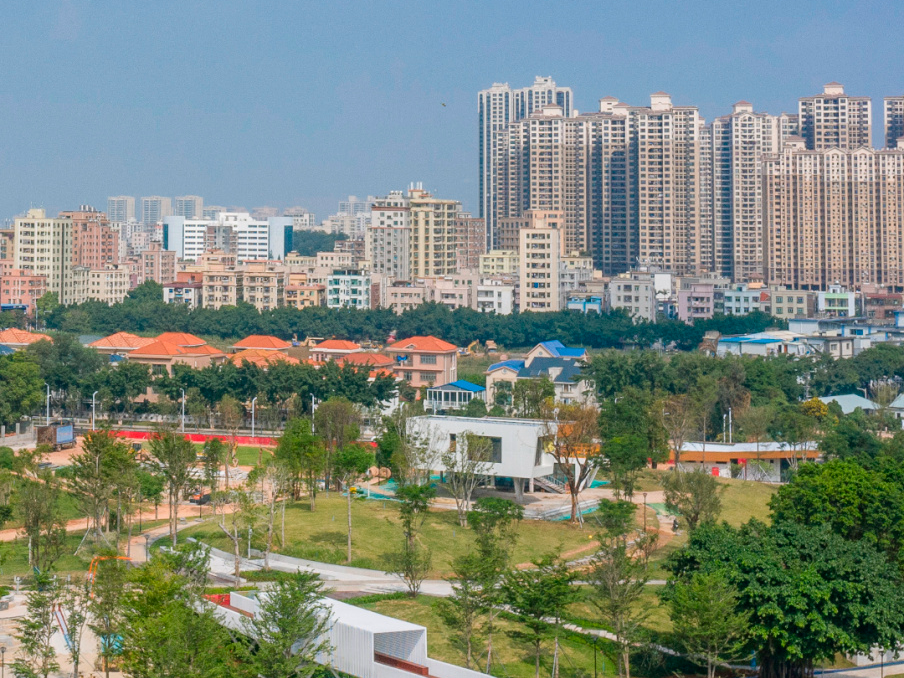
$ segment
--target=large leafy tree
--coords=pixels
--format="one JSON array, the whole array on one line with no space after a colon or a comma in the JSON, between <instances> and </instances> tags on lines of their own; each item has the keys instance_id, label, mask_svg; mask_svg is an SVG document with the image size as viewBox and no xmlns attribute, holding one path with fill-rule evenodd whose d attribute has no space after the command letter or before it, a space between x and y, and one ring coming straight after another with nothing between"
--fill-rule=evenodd
<instances>
[{"instance_id":1,"label":"large leafy tree","mask_svg":"<svg viewBox=\"0 0 904 678\"><path fill-rule=\"evenodd\" d=\"M8 356L0 356L0 424L7 426L14 425L21 417L32 414L41 405L43 398L43 382L40 375L40 368L31 356L19 352Z\"/></svg>"},{"instance_id":2,"label":"large leafy tree","mask_svg":"<svg viewBox=\"0 0 904 678\"><path fill-rule=\"evenodd\" d=\"M853 461L832 460L822 464L808 464L803 466L790 483L781 487L770 503L775 520L788 521L811 526L828 525L832 531L848 540L863 541L886 553L894 560L899 559L904 537L904 493L899 485L888 481L880 472L868 470Z\"/></svg>"},{"instance_id":3,"label":"large leafy tree","mask_svg":"<svg viewBox=\"0 0 904 678\"><path fill-rule=\"evenodd\" d=\"M887 560L886 556L864 541L849 541L833 533L828 525L815 526L778 522L770 526L753 520L738 530L725 525L704 525L691 535L688 546L670 559L669 568L676 578L686 580L698 572L719 572L739 593L736 611L750 615L750 647L757 652L761 678L793 678L812 675L814 662L833 658L837 654L854 654L867 652L873 647L893 648L904 639L904 588L898 568Z\"/></svg>"}]
</instances>

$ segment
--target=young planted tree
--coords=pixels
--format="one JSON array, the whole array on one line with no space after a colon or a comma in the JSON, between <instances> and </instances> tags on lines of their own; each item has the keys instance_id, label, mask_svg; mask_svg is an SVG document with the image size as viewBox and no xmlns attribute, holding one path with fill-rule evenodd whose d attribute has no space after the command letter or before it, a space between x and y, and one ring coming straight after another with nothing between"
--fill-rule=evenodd
<instances>
[{"instance_id":1,"label":"young planted tree","mask_svg":"<svg viewBox=\"0 0 904 678\"><path fill-rule=\"evenodd\" d=\"M87 432L84 440L81 453L71 457L71 469L70 486L77 499L82 512L92 520L92 531L95 548L103 541L110 545L105 535L105 516L115 489L111 459L113 448L121 444L109 430Z\"/></svg>"},{"instance_id":2,"label":"young planted tree","mask_svg":"<svg viewBox=\"0 0 904 678\"><path fill-rule=\"evenodd\" d=\"M237 461L236 455L237 443L237 438L244 422L244 408L241 402L229 395L224 395L217 405L220 423L228 432L230 437L229 453L226 466L232 465L236 465ZM228 488L228 467L227 469L227 486Z\"/></svg>"},{"instance_id":3,"label":"young planted tree","mask_svg":"<svg viewBox=\"0 0 904 678\"><path fill-rule=\"evenodd\" d=\"M446 486L455 499L459 523L463 528L467 523L467 514L470 508L472 495L483 476L487 474L491 468L493 448L492 439L469 432L465 432L452 442L448 449L441 454L441 460L444 470Z\"/></svg>"},{"instance_id":4,"label":"young planted tree","mask_svg":"<svg viewBox=\"0 0 904 678\"><path fill-rule=\"evenodd\" d=\"M485 564L478 553L472 552L455 558L452 563L452 577L448 579L452 586L452 594L438 603L439 616L452 633L452 638L464 654L467 668L471 668L473 661L473 649L480 621L487 611L487 597L481 585L484 578Z\"/></svg>"},{"instance_id":5,"label":"young planted tree","mask_svg":"<svg viewBox=\"0 0 904 678\"><path fill-rule=\"evenodd\" d=\"M374 464L374 454L364 447L356 444L348 444L337 452L334 461L334 469L339 481L346 487L347 503L347 562L351 564L352 558L352 485L367 474L368 469Z\"/></svg>"},{"instance_id":6,"label":"young planted tree","mask_svg":"<svg viewBox=\"0 0 904 678\"><path fill-rule=\"evenodd\" d=\"M219 471L221 466L225 467L226 478L228 479L228 470L227 448L221 439L213 437L206 440L203 446L203 465L204 481L212 496L219 488ZM228 489L228 481L227 479L226 486Z\"/></svg>"},{"instance_id":7,"label":"young planted tree","mask_svg":"<svg viewBox=\"0 0 904 678\"><path fill-rule=\"evenodd\" d=\"M321 584L316 573L298 571L284 579L280 579L259 597L259 607L255 617L244 619L244 632L253 641L244 658L251 670L252 675L262 678L307 678L316 674L321 669L315 662L317 655L331 650L329 644L324 637L330 626L329 610L321 601L323 593Z\"/></svg>"},{"instance_id":8,"label":"young planted tree","mask_svg":"<svg viewBox=\"0 0 904 678\"><path fill-rule=\"evenodd\" d=\"M685 394L677 394L662 400L662 424L668 434L671 446L674 451L674 462L676 471L680 471L680 457L683 446L693 431L694 425L694 417L693 404L689 395Z\"/></svg>"},{"instance_id":9,"label":"young planted tree","mask_svg":"<svg viewBox=\"0 0 904 678\"><path fill-rule=\"evenodd\" d=\"M630 434L611 438L603 445L602 450L601 466L608 471L615 496L617 500L624 496L629 498L633 497L634 490L640 471L646 468L648 449L644 440L640 435Z\"/></svg>"},{"instance_id":10,"label":"young planted tree","mask_svg":"<svg viewBox=\"0 0 904 678\"><path fill-rule=\"evenodd\" d=\"M76 678L81 674L79 668L81 660L82 643L84 631L88 621L88 608L90 601L90 583L87 578L76 576L61 592L60 609L65 619L68 630L68 641L67 646L72 668L72 677Z\"/></svg>"},{"instance_id":11,"label":"young planted tree","mask_svg":"<svg viewBox=\"0 0 904 678\"><path fill-rule=\"evenodd\" d=\"M716 669L721 664L744 657L744 645L749 632L749 613L739 610L739 596L737 590L727 582L722 574L696 572L688 579L675 581L667 591L665 598L674 628L681 630L676 635L691 661L707 668L707 678L714 678Z\"/></svg>"},{"instance_id":12,"label":"young planted tree","mask_svg":"<svg viewBox=\"0 0 904 678\"><path fill-rule=\"evenodd\" d=\"M418 544L417 537L427 515L430 502L435 496L435 490L428 485L407 485L398 489L396 496L399 500L399 515L404 537L399 550L388 555L388 561L392 572L402 577L406 584L411 597L416 597L429 570L431 562L431 553Z\"/></svg>"},{"instance_id":13,"label":"young planted tree","mask_svg":"<svg viewBox=\"0 0 904 678\"><path fill-rule=\"evenodd\" d=\"M282 525L281 544L285 545L285 500L290 488L290 477L286 467L281 461L271 458L264 466L255 468L255 479L260 478L264 494L267 528L264 558L264 567L265 571L270 571L270 554L272 550L275 532L275 519L277 511L277 503L282 505Z\"/></svg>"},{"instance_id":14,"label":"young planted tree","mask_svg":"<svg viewBox=\"0 0 904 678\"><path fill-rule=\"evenodd\" d=\"M168 501L170 532L174 548L177 543L178 504L187 497L196 486L195 469L196 455L193 445L189 439L173 430L164 430L156 433L150 438L150 453L157 472L163 480Z\"/></svg>"},{"instance_id":15,"label":"young planted tree","mask_svg":"<svg viewBox=\"0 0 904 678\"><path fill-rule=\"evenodd\" d=\"M599 429L598 424L599 412L595 407L577 403L552 407L546 406L542 409L545 422L543 436L550 443L547 449L564 475L571 502L570 522L576 525L580 520L579 497L592 474L596 472L600 461Z\"/></svg>"},{"instance_id":16,"label":"young planted tree","mask_svg":"<svg viewBox=\"0 0 904 678\"><path fill-rule=\"evenodd\" d=\"M218 525L223 533L228 537L233 546L234 566L234 576L238 584L241 571L241 548L246 535L256 526L259 516L259 508L253 501L253 488L242 486L219 493L216 500L217 504L221 509ZM232 511L226 511L227 504L231 504Z\"/></svg>"},{"instance_id":17,"label":"young planted tree","mask_svg":"<svg viewBox=\"0 0 904 678\"><path fill-rule=\"evenodd\" d=\"M768 438L770 428L775 416L773 407L767 405L749 407L738 419L741 431L748 441L754 442L756 446L756 459L752 466L749 459L745 467L744 479L748 479L748 470L752 470L755 475L752 479L757 480L761 479L760 458L760 444Z\"/></svg>"},{"instance_id":18,"label":"young planted tree","mask_svg":"<svg viewBox=\"0 0 904 678\"><path fill-rule=\"evenodd\" d=\"M600 500L601 529L598 539L600 546L595 556L589 578L593 589L593 602L607 626L615 634L615 655L612 660L617 664L619 676L630 678L630 648L639 641L643 632L642 625L650 614L649 607L641 604L646 584L649 580L648 562L657 534L637 530L634 525L636 505L630 502Z\"/></svg>"},{"instance_id":19,"label":"young planted tree","mask_svg":"<svg viewBox=\"0 0 904 678\"><path fill-rule=\"evenodd\" d=\"M515 411L518 416L526 418L541 418L544 409L555 397L555 386L547 376L536 379L524 379L516 381L512 389L512 400Z\"/></svg>"},{"instance_id":20,"label":"young planted tree","mask_svg":"<svg viewBox=\"0 0 904 678\"><path fill-rule=\"evenodd\" d=\"M12 667L15 675L25 678L46 678L60 669L56 653L53 646L52 639L56 631L54 616L54 609L60 598L61 584L57 577L44 573L36 575L34 588L26 596L26 614L18 623L16 637L19 643L19 651Z\"/></svg>"},{"instance_id":21,"label":"young planted tree","mask_svg":"<svg viewBox=\"0 0 904 678\"><path fill-rule=\"evenodd\" d=\"M330 487L334 456L348 444L357 440L360 435L361 416L356 406L349 399L342 397L332 397L322 403L318 406L314 416L314 426L317 434L323 440L326 451L325 470L325 487L328 491Z\"/></svg>"},{"instance_id":22,"label":"young planted tree","mask_svg":"<svg viewBox=\"0 0 904 678\"><path fill-rule=\"evenodd\" d=\"M474 534L475 544L475 553L481 568L477 572L477 587L485 613L484 633L486 637L487 655L485 671L489 672L493 656L493 635L495 628L495 621L504 602L504 594L501 584L504 576L510 569L513 550L517 544L519 526L524 514L523 507L510 500L492 497L485 497L477 500L468 516L468 523Z\"/></svg>"},{"instance_id":23,"label":"young planted tree","mask_svg":"<svg viewBox=\"0 0 904 678\"><path fill-rule=\"evenodd\" d=\"M110 478L114 486L113 500L115 501L116 508L115 517L116 541L117 549L121 538L123 516L126 516L128 524L129 538L131 537L131 528L132 504L138 493L139 485L138 471L139 467L131 448L123 442L119 442L111 446L107 455ZM127 539L127 549L129 543Z\"/></svg>"},{"instance_id":24,"label":"young planted tree","mask_svg":"<svg viewBox=\"0 0 904 678\"><path fill-rule=\"evenodd\" d=\"M535 660L535 678L540 677L540 662L543 639L548 635L550 626L557 627L562 613L567 605L575 600L578 590L573 586L574 576L556 554L550 554L534 561L531 569L510 571L504 578L502 586L506 601L517 614L521 616L524 624L530 632L529 637L534 648Z\"/></svg>"},{"instance_id":25,"label":"young planted tree","mask_svg":"<svg viewBox=\"0 0 904 678\"><path fill-rule=\"evenodd\" d=\"M107 558L98 562L95 575L91 587L91 594L89 606L90 620L89 626L98 639L100 646L100 655L103 660L105 675L109 678L111 659L119 654L123 627L123 612L122 603L126 588L126 566L124 561L116 558L112 551Z\"/></svg>"},{"instance_id":26,"label":"young planted tree","mask_svg":"<svg viewBox=\"0 0 904 678\"><path fill-rule=\"evenodd\" d=\"M274 458L284 464L291 475L293 497L299 498L302 483L306 488L309 496L311 512L315 511L317 488L319 479L325 468L326 458L325 450L319 437L313 433L310 419L298 418L289 421L283 434L278 441Z\"/></svg>"},{"instance_id":27,"label":"young planted tree","mask_svg":"<svg viewBox=\"0 0 904 678\"><path fill-rule=\"evenodd\" d=\"M663 488L666 507L671 513L682 516L689 532L693 532L700 524L716 522L722 509L721 495L726 487L710 474L703 472L680 473L676 472L663 474L660 481Z\"/></svg>"},{"instance_id":28,"label":"young planted tree","mask_svg":"<svg viewBox=\"0 0 904 678\"><path fill-rule=\"evenodd\" d=\"M65 525L60 503L62 493L58 481L49 470L38 470L32 478L23 481L19 487L17 508L23 522L22 530L28 538L31 545L31 560L29 564L44 572L60 557L66 536Z\"/></svg>"}]
</instances>

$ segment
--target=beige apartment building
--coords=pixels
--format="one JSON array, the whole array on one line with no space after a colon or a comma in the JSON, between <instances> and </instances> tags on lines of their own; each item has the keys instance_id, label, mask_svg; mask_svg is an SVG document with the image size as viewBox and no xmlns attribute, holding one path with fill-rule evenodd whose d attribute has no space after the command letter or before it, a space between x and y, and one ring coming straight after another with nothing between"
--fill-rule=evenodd
<instances>
[{"instance_id":1,"label":"beige apartment building","mask_svg":"<svg viewBox=\"0 0 904 678\"><path fill-rule=\"evenodd\" d=\"M841 149L807 150L803 140L791 139L779 154L764 158L765 275L768 283L801 290L824 290L833 285L855 288L874 283L893 291L904 290L904 150Z\"/></svg>"},{"instance_id":2,"label":"beige apartment building","mask_svg":"<svg viewBox=\"0 0 904 678\"><path fill-rule=\"evenodd\" d=\"M15 253L15 230L11 228L9 229L0 229L0 260L10 260L14 259Z\"/></svg>"},{"instance_id":3,"label":"beige apartment building","mask_svg":"<svg viewBox=\"0 0 904 678\"><path fill-rule=\"evenodd\" d=\"M548 312L561 310L562 305L559 278L559 269L565 238L565 230L561 221L553 218L543 218L539 216L530 225L520 230L519 265L520 311Z\"/></svg>"},{"instance_id":4,"label":"beige apartment building","mask_svg":"<svg viewBox=\"0 0 904 678\"><path fill-rule=\"evenodd\" d=\"M461 205L458 201L435 198L420 187L409 190L411 235L410 240L410 277L446 276L456 273L458 268L457 248L459 244L456 229L456 221L461 210Z\"/></svg>"},{"instance_id":5,"label":"beige apartment building","mask_svg":"<svg viewBox=\"0 0 904 678\"><path fill-rule=\"evenodd\" d=\"M56 294L61 304L73 303L72 286L73 237L71 218L48 218L44 209L29 209L25 217L16 218L14 223L15 245L14 268L27 271L31 274L44 276L47 280L47 291Z\"/></svg>"},{"instance_id":6,"label":"beige apartment building","mask_svg":"<svg viewBox=\"0 0 904 678\"><path fill-rule=\"evenodd\" d=\"M161 244L155 242L149 244L147 249L140 253L140 263L139 267L140 275L139 284L148 280L152 280L161 284L174 281L176 277L176 255L175 251L164 250Z\"/></svg>"},{"instance_id":7,"label":"beige apartment building","mask_svg":"<svg viewBox=\"0 0 904 678\"><path fill-rule=\"evenodd\" d=\"M508 275L513 275L517 273L519 264L519 255L517 250L491 250L490 252L481 255L479 259L479 271L481 276Z\"/></svg>"},{"instance_id":8,"label":"beige apartment building","mask_svg":"<svg viewBox=\"0 0 904 678\"><path fill-rule=\"evenodd\" d=\"M834 148L845 150L854 150L865 147L871 148L871 100L867 97L846 95L842 83L831 82L825 85L822 94L800 98L799 103L800 134L804 139L807 149L819 151Z\"/></svg>"},{"instance_id":9,"label":"beige apartment building","mask_svg":"<svg viewBox=\"0 0 904 678\"><path fill-rule=\"evenodd\" d=\"M904 139L904 95L900 96L885 97L883 110L884 120L884 129L885 147L889 149L896 149L899 145L899 141Z\"/></svg>"}]
</instances>

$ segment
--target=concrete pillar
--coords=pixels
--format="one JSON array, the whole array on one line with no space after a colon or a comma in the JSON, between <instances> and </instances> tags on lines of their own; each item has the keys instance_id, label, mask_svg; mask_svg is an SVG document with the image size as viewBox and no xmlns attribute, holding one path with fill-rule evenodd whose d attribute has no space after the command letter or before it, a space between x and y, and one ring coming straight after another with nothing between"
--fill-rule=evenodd
<instances>
[{"instance_id":1,"label":"concrete pillar","mask_svg":"<svg viewBox=\"0 0 904 678\"><path fill-rule=\"evenodd\" d=\"M524 485L524 480L521 478L513 478L513 482L514 486L516 503L522 504L524 501L524 495L523 491Z\"/></svg>"},{"instance_id":2,"label":"concrete pillar","mask_svg":"<svg viewBox=\"0 0 904 678\"><path fill-rule=\"evenodd\" d=\"M533 494L535 490L534 485L534 479L532 476L528 481L528 491Z\"/></svg>"}]
</instances>

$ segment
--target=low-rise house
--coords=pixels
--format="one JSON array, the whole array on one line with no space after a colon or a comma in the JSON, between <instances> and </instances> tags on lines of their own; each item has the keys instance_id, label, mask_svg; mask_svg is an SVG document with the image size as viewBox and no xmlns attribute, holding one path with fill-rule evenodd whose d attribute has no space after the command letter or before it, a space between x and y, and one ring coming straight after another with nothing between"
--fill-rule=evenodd
<instances>
[{"instance_id":1,"label":"low-rise house","mask_svg":"<svg viewBox=\"0 0 904 678\"><path fill-rule=\"evenodd\" d=\"M204 368L211 364L223 363L228 358L223 352L207 344L202 339L187 333L168 332L160 335L151 343L132 350L128 355L129 360L137 363L150 365L153 374L173 374L173 368L175 364L184 364L196 369Z\"/></svg>"},{"instance_id":2,"label":"low-rise house","mask_svg":"<svg viewBox=\"0 0 904 678\"><path fill-rule=\"evenodd\" d=\"M865 412L870 412L879 410L880 408L878 404L864 397L857 394L844 394L838 395L820 397L819 400L826 404L837 403L845 415L853 413L857 409L861 409Z\"/></svg>"},{"instance_id":3,"label":"low-rise house","mask_svg":"<svg viewBox=\"0 0 904 678\"><path fill-rule=\"evenodd\" d=\"M457 363L458 347L433 336L416 336L398 341L387 347L386 351L396 364L394 368L396 375L416 388L457 381Z\"/></svg>"},{"instance_id":4,"label":"low-rise house","mask_svg":"<svg viewBox=\"0 0 904 678\"><path fill-rule=\"evenodd\" d=\"M103 354L112 355L125 355L136 349L147 345L154 342L154 338L146 337L142 337L126 332L119 332L102 338L88 344L88 346Z\"/></svg>"},{"instance_id":5,"label":"low-rise house","mask_svg":"<svg viewBox=\"0 0 904 678\"><path fill-rule=\"evenodd\" d=\"M491 365L487 370L487 403L494 403L500 383L505 382L513 387L516 382L526 379L548 378L554 384L556 401L568 404L576 402L592 402L591 383L582 377L582 368L587 356L586 349L567 347L557 340L540 343L532 349L523 360L507 360Z\"/></svg>"},{"instance_id":6,"label":"low-rise house","mask_svg":"<svg viewBox=\"0 0 904 678\"><path fill-rule=\"evenodd\" d=\"M483 399L487 390L483 387L464 380L457 381L438 386L429 387L426 392L425 409L437 412L444 412L448 410L458 410L464 408L474 399Z\"/></svg>"},{"instance_id":7,"label":"low-rise house","mask_svg":"<svg viewBox=\"0 0 904 678\"><path fill-rule=\"evenodd\" d=\"M276 363L297 364L300 362L297 358L291 357L280 351L276 350L269 350L256 348L241 350L228 356L229 361L238 366L248 363L265 370L271 365Z\"/></svg>"},{"instance_id":8,"label":"low-rise house","mask_svg":"<svg viewBox=\"0 0 904 678\"><path fill-rule=\"evenodd\" d=\"M292 345L291 343L269 335L251 335L236 343L231 347L234 353L247 350L276 351L284 353L288 352Z\"/></svg>"},{"instance_id":9,"label":"low-rise house","mask_svg":"<svg viewBox=\"0 0 904 678\"><path fill-rule=\"evenodd\" d=\"M49 335L22 330L15 328L11 328L0 331L0 344L16 350L25 348L34 343L44 340L53 342Z\"/></svg>"},{"instance_id":10,"label":"low-rise house","mask_svg":"<svg viewBox=\"0 0 904 678\"><path fill-rule=\"evenodd\" d=\"M355 353L359 353L363 351L362 347L357 343L352 341L333 339L329 339L315 345L311 350L311 359L317 362L327 362L330 360L339 360Z\"/></svg>"}]
</instances>

